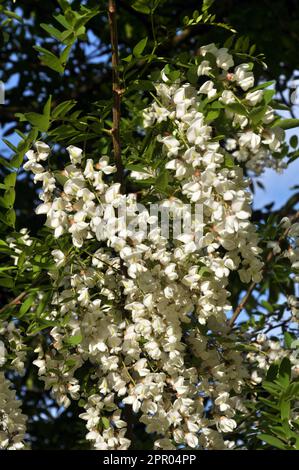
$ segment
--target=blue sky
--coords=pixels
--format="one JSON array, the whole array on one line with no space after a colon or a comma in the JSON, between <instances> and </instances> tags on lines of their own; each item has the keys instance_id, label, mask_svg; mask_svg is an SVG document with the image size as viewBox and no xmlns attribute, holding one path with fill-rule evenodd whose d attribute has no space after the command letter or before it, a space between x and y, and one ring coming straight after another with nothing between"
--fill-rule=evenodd
<instances>
[{"instance_id":1,"label":"blue sky","mask_svg":"<svg viewBox=\"0 0 299 470\"><path fill-rule=\"evenodd\" d=\"M295 185L299 185L299 158L292 163L281 174L271 169L267 169L259 179L265 187L265 191L259 188L256 188L256 192L254 198L254 208L261 208L267 204L274 202L274 209L279 208L295 191L290 189ZM287 141L292 135L297 135L299 138L299 129L294 128L286 132ZM296 101L292 108L296 118L299 118L299 105ZM289 112L282 112L282 116L286 118L290 117Z\"/></svg>"}]
</instances>

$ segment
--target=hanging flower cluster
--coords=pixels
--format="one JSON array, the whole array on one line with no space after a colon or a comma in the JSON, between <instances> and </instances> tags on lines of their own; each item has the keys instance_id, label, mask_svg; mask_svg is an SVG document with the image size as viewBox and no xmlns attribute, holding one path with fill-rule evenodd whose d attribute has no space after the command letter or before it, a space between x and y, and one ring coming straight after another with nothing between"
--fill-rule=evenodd
<instances>
[{"instance_id":1,"label":"hanging flower cluster","mask_svg":"<svg viewBox=\"0 0 299 470\"><path fill-rule=\"evenodd\" d=\"M174 195L165 197L156 190L161 205L180 213L185 202L202 205L202 238L197 244L192 234L184 234L171 241L165 237L148 209L138 210L136 193L122 194L119 183L113 183L114 168L106 155L95 161L85 158L81 148L68 146L69 161L58 177L47 163L51 156L50 146L39 141L29 153L24 168L34 174L34 181L43 183L37 214L46 214L46 223L57 240L57 248L51 252L55 265L49 271L55 292L45 318L58 324L50 331L51 343L37 346L35 363L39 370L39 375L60 405L67 407L71 400L83 399L85 412L80 415L88 429L87 437L96 449L127 449L130 445L130 413L137 416L149 434L154 436L154 447L160 449L175 449L179 447L213 449L233 448L235 444L230 435L237 427L236 412L246 414L242 391L246 381L252 379L252 372L241 352L236 349L236 338L227 325L227 313L231 310L229 280L232 271L236 271L243 283L260 282L263 268L255 227L251 222L251 197L248 178L244 176L244 166L258 174L267 166L280 167L274 154L283 146L283 130L270 124L276 119L273 110L268 104L268 90L254 88L254 79L250 64L235 65L227 49L212 44L201 48L197 74L203 82L198 89L186 81L170 81L166 72L162 72L162 81L156 85L157 98L144 113L144 127L155 130L165 158L164 166L158 168L173 177ZM149 167L142 172L134 171L130 176L138 181L156 173ZM85 380L80 382L78 372L84 368L88 371ZM218 118L222 112L222 130L224 137L218 131ZM118 211L126 206L126 221Z\"/></svg>"},{"instance_id":2,"label":"hanging flower cluster","mask_svg":"<svg viewBox=\"0 0 299 470\"><path fill-rule=\"evenodd\" d=\"M0 450L19 450L24 449L24 439L26 428L26 417L21 412L20 408L21 402L16 399L15 393L11 388L10 382L5 378L4 373L0 371Z\"/></svg>"}]
</instances>

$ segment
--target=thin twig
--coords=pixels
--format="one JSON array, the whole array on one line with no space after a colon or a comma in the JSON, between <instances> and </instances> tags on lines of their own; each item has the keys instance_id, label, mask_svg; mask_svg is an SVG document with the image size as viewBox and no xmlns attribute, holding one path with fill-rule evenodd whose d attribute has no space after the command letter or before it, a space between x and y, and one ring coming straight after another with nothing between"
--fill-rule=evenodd
<instances>
[{"instance_id":1,"label":"thin twig","mask_svg":"<svg viewBox=\"0 0 299 470\"><path fill-rule=\"evenodd\" d=\"M112 54L112 74L113 108L113 126L111 130L115 161L116 165L118 182L121 184L121 190L123 193L125 189L124 176L124 170L121 157L120 132L121 102L121 96L123 92L120 86L119 69L118 35L117 34L116 9L116 4L115 0L109 0L108 9L109 27L110 31Z\"/></svg>"},{"instance_id":2,"label":"thin twig","mask_svg":"<svg viewBox=\"0 0 299 470\"><path fill-rule=\"evenodd\" d=\"M257 284L257 282L252 282L249 287L246 293L236 308L232 316L229 321L229 326L232 327L250 298L253 291ZM263 270L264 274L267 270L269 264L275 256L274 251L270 251L267 256ZM280 246L281 242L285 239L288 234L290 228L288 227L283 233L278 240ZM294 222L299 219L299 211L293 215L289 217L290 221Z\"/></svg>"},{"instance_id":3,"label":"thin twig","mask_svg":"<svg viewBox=\"0 0 299 470\"><path fill-rule=\"evenodd\" d=\"M19 305L22 301L29 293L29 291L27 290L20 293L20 294L0 309L0 314L4 312L7 309L16 305ZM40 281L44 280L44 274L41 274L37 279L33 281L31 288L32 288L39 285Z\"/></svg>"},{"instance_id":4,"label":"thin twig","mask_svg":"<svg viewBox=\"0 0 299 470\"><path fill-rule=\"evenodd\" d=\"M250 298L253 291L256 285L256 282L252 282L246 293L236 308L232 316L229 321L229 326L232 327L238 317Z\"/></svg>"},{"instance_id":5,"label":"thin twig","mask_svg":"<svg viewBox=\"0 0 299 470\"><path fill-rule=\"evenodd\" d=\"M7 304L3 306L0 310L0 314L4 312L7 309L13 306L20 304L21 302L27 294L27 291L25 291L21 293L15 298Z\"/></svg>"}]
</instances>

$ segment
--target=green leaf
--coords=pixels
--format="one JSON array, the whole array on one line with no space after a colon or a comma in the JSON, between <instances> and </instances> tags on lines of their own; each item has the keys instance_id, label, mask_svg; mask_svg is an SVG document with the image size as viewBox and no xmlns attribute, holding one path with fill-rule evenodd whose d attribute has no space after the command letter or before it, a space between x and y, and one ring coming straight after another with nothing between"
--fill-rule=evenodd
<instances>
[{"instance_id":1,"label":"green leaf","mask_svg":"<svg viewBox=\"0 0 299 470\"><path fill-rule=\"evenodd\" d=\"M18 316L20 317L27 313L28 309L29 310L33 303L35 298L35 294L31 294L22 304L19 310L19 314Z\"/></svg>"},{"instance_id":2,"label":"green leaf","mask_svg":"<svg viewBox=\"0 0 299 470\"><path fill-rule=\"evenodd\" d=\"M291 346L293 342L296 339L288 332L284 332L284 343L286 348L291 348Z\"/></svg>"},{"instance_id":3,"label":"green leaf","mask_svg":"<svg viewBox=\"0 0 299 470\"><path fill-rule=\"evenodd\" d=\"M70 51L71 53L72 45L67 45L63 50L60 55L60 62L63 68L64 70L66 65L66 64L69 57Z\"/></svg>"},{"instance_id":4,"label":"green leaf","mask_svg":"<svg viewBox=\"0 0 299 470\"><path fill-rule=\"evenodd\" d=\"M275 383L270 382L266 381L262 383L262 387L266 390L272 395L276 397L279 397L281 393L281 386Z\"/></svg>"},{"instance_id":5,"label":"green leaf","mask_svg":"<svg viewBox=\"0 0 299 470\"><path fill-rule=\"evenodd\" d=\"M288 358L284 357L281 362L279 368L278 376L276 380L276 383L284 389L286 389L288 386L290 382L291 374L291 364Z\"/></svg>"},{"instance_id":6,"label":"green leaf","mask_svg":"<svg viewBox=\"0 0 299 470\"><path fill-rule=\"evenodd\" d=\"M52 117L55 119L62 117L63 117L75 106L77 102L74 100L69 100L61 103L54 109L52 113Z\"/></svg>"},{"instance_id":7,"label":"green leaf","mask_svg":"<svg viewBox=\"0 0 299 470\"><path fill-rule=\"evenodd\" d=\"M130 86L128 88L127 86L127 91L142 90L147 91L154 90L154 86L152 81L148 80L134 80Z\"/></svg>"},{"instance_id":8,"label":"green leaf","mask_svg":"<svg viewBox=\"0 0 299 470\"><path fill-rule=\"evenodd\" d=\"M209 122L216 120L219 116L220 112L220 110L214 109L216 110L212 110L208 111L207 115L206 116L206 121Z\"/></svg>"},{"instance_id":9,"label":"green leaf","mask_svg":"<svg viewBox=\"0 0 299 470\"><path fill-rule=\"evenodd\" d=\"M131 55L130 53L129 55L121 59L124 61L128 63L130 63L132 61L133 57L132 53Z\"/></svg>"},{"instance_id":10,"label":"green leaf","mask_svg":"<svg viewBox=\"0 0 299 470\"><path fill-rule=\"evenodd\" d=\"M214 2L216 0L203 0L202 8L202 12L204 12L208 11Z\"/></svg>"},{"instance_id":11,"label":"green leaf","mask_svg":"<svg viewBox=\"0 0 299 470\"><path fill-rule=\"evenodd\" d=\"M287 119L280 119L276 121L275 122L273 127L279 127L283 129L289 129L299 127L299 119L293 118L289 118Z\"/></svg>"},{"instance_id":12,"label":"green leaf","mask_svg":"<svg viewBox=\"0 0 299 470\"><path fill-rule=\"evenodd\" d=\"M43 321L35 322L32 323L27 330L27 334L30 335L34 335L40 331L41 331L48 328L56 326L56 321L44 320Z\"/></svg>"},{"instance_id":13,"label":"green leaf","mask_svg":"<svg viewBox=\"0 0 299 470\"><path fill-rule=\"evenodd\" d=\"M55 20L61 24L64 28L69 29L71 25L70 24L64 15L60 14L56 15L54 15Z\"/></svg>"},{"instance_id":14,"label":"green leaf","mask_svg":"<svg viewBox=\"0 0 299 470\"><path fill-rule=\"evenodd\" d=\"M281 362L280 366L279 367L279 376L287 378L287 381L288 383L291 377L291 365L290 360L286 357L284 357Z\"/></svg>"},{"instance_id":15,"label":"green leaf","mask_svg":"<svg viewBox=\"0 0 299 470\"><path fill-rule=\"evenodd\" d=\"M289 420L291 407L290 402L289 400L282 400L280 404L281 418L283 420Z\"/></svg>"},{"instance_id":16,"label":"green leaf","mask_svg":"<svg viewBox=\"0 0 299 470\"><path fill-rule=\"evenodd\" d=\"M250 90L252 92L254 91L263 89L276 84L276 82L274 81L269 81L265 82L255 87Z\"/></svg>"},{"instance_id":17,"label":"green leaf","mask_svg":"<svg viewBox=\"0 0 299 470\"><path fill-rule=\"evenodd\" d=\"M75 346L81 343L82 339L82 335L80 334L76 335L74 335L67 338L65 342L69 345L71 346Z\"/></svg>"},{"instance_id":18,"label":"green leaf","mask_svg":"<svg viewBox=\"0 0 299 470\"><path fill-rule=\"evenodd\" d=\"M16 215L14 209L10 209L5 215L5 223L9 226L14 228L16 219Z\"/></svg>"},{"instance_id":19,"label":"green leaf","mask_svg":"<svg viewBox=\"0 0 299 470\"><path fill-rule=\"evenodd\" d=\"M61 41L61 37L62 33L58 29L53 26L49 24L47 24L41 23L40 25L42 29L43 29L47 32L48 32L50 36L55 38Z\"/></svg>"},{"instance_id":20,"label":"green leaf","mask_svg":"<svg viewBox=\"0 0 299 470\"><path fill-rule=\"evenodd\" d=\"M20 22L21 23L23 23L23 18L19 16L19 15L14 12L8 10L4 10L3 14L4 13L7 16Z\"/></svg>"},{"instance_id":21,"label":"green leaf","mask_svg":"<svg viewBox=\"0 0 299 470\"><path fill-rule=\"evenodd\" d=\"M133 55L136 57L140 57L146 46L148 39L148 37L145 37L138 42L133 49Z\"/></svg>"},{"instance_id":22,"label":"green leaf","mask_svg":"<svg viewBox=\"0 0 299 470\"><path fill-rule=\"evenodd\" d=\"M51 110L51 106L52 96L50 95L47 101L44 106L43 111L43 115L48 116L46 117L50 117Z\"/></svg>"},{"instance_id":23,"label":"green leaf","mask_svg":"<svg viewBox=\"0 0 299 470\"><path fill-rule=\"evenodd\" d=\"M299 382L295 382L290 384L284 394L284 397L290 399L290 400L297 399L299 398Z\"/></svg>"},{"instance_id":24,"label":"green leaf","mask_svg":"<svg viewBox=\"0 0 299 470\"><path fill-rule=\"evenodd\" d=\"M9 277L0 277L0 286L7 288L13 288L14 286L14 282L13 278Z\"/></svg>"},{"instance_id":25,"label":"green leaf","mask_svg":"<svg viewBox=\"0 0 299 470\"><path fill-rule=\"evenodd\" d=\"M233 112L241 115L248 116L248 112L246 108L243 104L239 103L230 103L225 106L228 110L233 111Z\"/></svg>"},{"instance_id":26,"label":"green leaf","mask_svg":"<svg viewBox=\"0 0 299 470\"><path fill-rule=\"evenodd\" d=\"M273 306L270 302L263 300L262 302L261 300L261 305L268 311L271 313L274 311L274 307Z\"/></svg>"},{"instance_id":27,"label":"green leaf","mask_svg":"<svg viewBox=\"0 0 299 470\"><path fill-rule=\"evenodd\" d=\"M4 178L4 183L5 187L10 188L15 186L17 173L11 173Z\"/></svg>"},{"instance_id":28,"label":"green leaf","mask_svg":"<svg viewBox=\"0 0 299 470\"><path fill-rule=\"evenodd\" d=\"M266 379L271 382L274 381L277 376L279 367L278 364L271 364L267 372Z\"/></svg>"},{"instance_id":29,"label":"green leaf","mask_svg":"<svg viewBox=\"0 0 299 470\"><path fill-rule=\"evenodd\" d=\"M42 298L39 302L37 307L36 312L35 311L37 317L40 317L45 310L47 305L48 305L49 301L51 297L51 292L46 292L48 293L43 294Z\"/></svg>"},{"instance_id":30,"label":"green leaf","mask_svg":"<svg viewBox=\"0 0 299 470\"><path fill-rule=\"evenodd\" d=\"M233 168L235 166L234 159L230 154L225 154L224 159L224 164L225 168Z\"/></svg>"},{"instance_id":31,"label":"green leaf","mask_svg":"<svg viewBox=\"0 0 299 470\"><path fill-rule=\"evenodd\" d=\"M168 185L169 180L167 171L162 171L157 178L155 182L157 189L163 191L163 193L166 189Z\"/></svg>"},{"instance_id":32,"label":"green leaf","mask_svg":"<svg viewBox=\"0 0 299 470\"><path fill-rule=\"evenodd\" d=\"M34 128L29 132L28 136L26 136L22 135L22 141L18 144L17 148L17 152L15 156L12 159L10 163L12 168L19 168L21 165L23 161L24 155L30 148L32 146L32 142L33 142L37 139L38 133L38 129Z\"/></svg>"},{"instance_id":33,"label":"green leaf","mask_svg":"<svg viewBox=\"0 0 299 470\"><path fill-rule=\"evenodd\" d=\"M298 137L297 135L293 135L290 139L290 144L292 148L296 149L298 145Z\"/></svg>"},{"instance_id":34,"label":"green leaf","mask_svg":"<svg viewBox=\"0 0 299 470\"><path fill-rule=\"evenodd\" d=\"M286 445L279 439L273 436L266 434L261 434L257 436L258 438L259 439L276 448L283 449L285 450L286 449Z\"/></svg>"},{"instance_id":35,"label":"green leaf","mask_svg":"<svg viewBox=\"0 0 299 470\"><path fill-rule=\"evenodd\" d=\"M34 46L34 49L40 52L39 58L42 64L61 74L64 72L64 68L62 64L61 63L60 58L56 56L48 50L38 46Z\"/></svg>"},{"instance_id":36,"label":"green leaf","mask_svg":"<svg viewBox=\"0 0 299 470\"><path fill-rule=\"evenodd\" d=\"M2 140L11 150L15 152L17 151L17 147L11 143L11 142L4 138Z\"/></svg>"},{"instance_id":37,"label":"green leaf","mask_svg":"<svg viewBox=\"0 0 299 470\"><path fill-rule=\"evenodd\" d=\"M46 132L48 129L50 124L49 117L45 115L33 112L28 112L30 113L25 113L25 116L29 123L33 125L35 127L42 132Z\"/></svg>"},{"instance_id":38,"label":"green leaf","mask_svg":"<svg viewBox=\"0 0 299 470\"><path fill-rule=\"evenodd\" d=\"M267 106L262 105L253 109L250 113L250 118L253 124L255 125L259 123L263 118L267 110Z\"/></svg>"},{"instance_id":39,"label":"green leaf","mask_svg":"<svg viewBox=\"0 0 299 470\"><path fill-rule=\"evenodd\" d=\"M198 81L197 68L199 67L195 66L193 66L189 68L187 72L187 80L192 84L196 84Z\"/></svg>"},{"instance_id":40,"label":"green leaf","mask_svg":"<svg viewBox=\"0 0 299 470\"><path fill-rule=\"evenodd\" d=\"M6 206L4 207L11 208L12 208L15 200L15 192L14 188L10 187L10 188L6 190L4 194L4 199L3 197Z\"/></svg>"},{"instance_id":41,"label":"green leaf","mask_svg":"<svg viewBox=\"0 0 299 470\"><path fill-rule=\"evenodd\" d=\"M200 277L204 277L205 275L206 274L210 274L211 272L211 270L205 266L203 266L199 269L198 274Z\"/></svg>"},{"instance_id":42,"label":"green leaf","mask_svg":"<svg viewBox=\"0 0 299 470\"><path fill-rule=\"evenodd\" d=\"M276 90L265 90L263 94L263 99L265 103L266 104L270 103L272 99L276 92L274 91Z\"/></svg>"},{"instance_id":43,"label":"green leaf","mask_svg":"<svg viewBox=\"0 0 299 470\"><path fill-rule=\"evenodd\" d=\"M110 424L109 418L108 420L106 417L102 417L101 420L103 425L105 429L109 429L111 425Z\"/></svg>"},{"instance_id":44,"label":"green leaf","mask_svg":"<svg viewBox=\"0 0 299 470\"><path fill-rule=\"evenodd\" d=\"M172 81L174 81L180 78L180 70L179 70L172 68L168 63L164 68L163 70L167 77L168 78Z\"/></svg>"},{"instance_id":45,"label":"green leaf","mask_svg":"<svg viewBox=\"0 0 299 470\"><path fill-rule=\"evenodd\" d=\"M148 0L137 0L131 5L133 9L141 13L148 14L152 13L151 12L151 8L148 5Z\"/></svg>"},{"instance_id":46,"label":"green leaf","mask_svg":"<svg viewBox=\"0 0 299 470\"><path fill-rule=\"evenodd\" d=\"M16 114L17 117L19 117L21 121L26 120L33 126L37 128L40 132L46 132L48 129L50 125L50 117L51 101L51 97L50 95L43 109L43 114L32 112L27 113L23 114Z\"/></svg>"}]
</instances>

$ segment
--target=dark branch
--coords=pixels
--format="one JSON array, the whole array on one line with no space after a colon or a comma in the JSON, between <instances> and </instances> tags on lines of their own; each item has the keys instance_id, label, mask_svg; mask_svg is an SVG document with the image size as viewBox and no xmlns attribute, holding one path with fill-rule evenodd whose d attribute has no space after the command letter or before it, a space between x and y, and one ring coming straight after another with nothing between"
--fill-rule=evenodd
<instances>
[{"instance_id":1,"label":"dark branch","mask_svg":"<svg viewBox=\"0 0 299 470\"><path fill-rule=\"evenodd\" d=\"M109 0L108 13L110 33L112 53L112 78L113 86L112 84L113 96L113 126L111 132L114 152L114 156L117 170L117 177L118 181L121 185L121 191L125 192L124 181L124 170L121 157L120 131L121 103L121 99L122 91L120 86L119 71L118 34L117 36L116 5L115 0Z\"/></svg>"}]
</instances>

